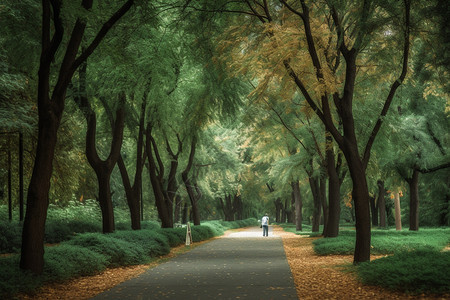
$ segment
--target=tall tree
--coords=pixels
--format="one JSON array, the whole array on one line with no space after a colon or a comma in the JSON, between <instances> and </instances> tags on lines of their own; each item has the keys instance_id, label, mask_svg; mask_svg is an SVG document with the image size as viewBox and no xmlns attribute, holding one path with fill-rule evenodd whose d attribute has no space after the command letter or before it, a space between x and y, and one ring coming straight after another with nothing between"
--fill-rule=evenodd
<instances>
[{"instance_id":1,"label":"tall tree","mask_svg":"<svg viewBox=\"0 0 450 300\"><path fill-rule=\"evenodd\" d=\"M77 17L67 44L63 44L64 27L65 23L61 14L62 1L42 0L42 34L40 64L38 74L39 78L37 98L39 117L38 130L38 141L33 172L28 189L26 213L23 228L20 267L35 273L42 273L44 264L44 230L47 213L49 192L57 134L63 112L67 88L76 69L89 57L111 28L131 7L134 1L128 0L107 20L84 52L79 55L79 49L82 39L85 34L88 18L81 16ZM66 52L61 62L56 82L52 87L52 70L58 50ZM84 12L90 11L94 0L83 0L81 5Z\"/></svg>"}]
</instances>

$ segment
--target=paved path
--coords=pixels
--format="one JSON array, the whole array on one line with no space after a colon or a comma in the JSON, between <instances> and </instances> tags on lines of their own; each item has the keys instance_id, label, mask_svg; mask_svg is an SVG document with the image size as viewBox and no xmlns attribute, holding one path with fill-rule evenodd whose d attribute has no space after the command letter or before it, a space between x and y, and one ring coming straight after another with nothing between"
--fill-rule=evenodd
<instances>
[{"instance_id":1,"label":"paved path","mask_svg":"<svg viewBox=\"0 0 450 300\"><path fill-rule=\"evenodd\" d=\"M281 239L269 232L269 237L263 237L261 228L254 227L243 231L237 232L201 245L162 264L150 269L142 275L118 285L112 289L98 295L94 299L244 299L297 299L296 291L289 266L287 262Z\"/></svg>"}]
</instances>

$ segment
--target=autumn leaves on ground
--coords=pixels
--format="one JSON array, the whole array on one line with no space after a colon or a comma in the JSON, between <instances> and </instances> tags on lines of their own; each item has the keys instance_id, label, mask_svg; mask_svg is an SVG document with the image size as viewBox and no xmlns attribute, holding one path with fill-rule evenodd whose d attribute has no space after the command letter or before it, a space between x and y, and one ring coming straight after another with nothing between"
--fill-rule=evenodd
<instances>
[{"instance_id":1,"label":"autumn leaves on ground","mask_svg":"<svg viewBox=\"0 0 450 300\"><path fill-rule=\"evenodd\" d=\"M423 295L415 296L397 292L392 292L378 287L364 286L356 279L354 274L343 271L344 267L349 265L354 257L347 255L341 255L319 256L314 253L312 243L315 238L306 237L283 231L280 227L274 226L274 234L282 237L284 247L296 287L299 299L419 299L430 298ZM20 299L87 299L124 281L139 275L148 269L187 250L184 245L172 249L171 253L148 265L133 266L121 268L109 269L99 275L79 278L66 283L47 285L32 297L23 295ZM193 247L198 246L206 242L195 243ZM447 299L445 295L440 299Z\"/></svg>"}]
</instances>

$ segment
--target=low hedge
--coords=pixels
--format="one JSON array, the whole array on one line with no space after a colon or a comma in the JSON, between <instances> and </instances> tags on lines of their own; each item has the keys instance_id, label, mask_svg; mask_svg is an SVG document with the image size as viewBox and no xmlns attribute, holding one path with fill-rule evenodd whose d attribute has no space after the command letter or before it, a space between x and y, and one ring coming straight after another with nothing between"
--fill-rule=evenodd
<instances>
[{"instance_id":1,"label":"low hedge","mask_svg":"<svg viewBox=\"0 0 450 300\"><path fill-rule=\"evenodd\" d=\"M358 276L363 283L370 285L375 285L384 287L393 290L416 294L424 293L429 294L450 293L450 252L441 252L433 250L419 250L417 251L403 251L396 254L358 265L357 270Z\"/></svg>"}]
</instances>

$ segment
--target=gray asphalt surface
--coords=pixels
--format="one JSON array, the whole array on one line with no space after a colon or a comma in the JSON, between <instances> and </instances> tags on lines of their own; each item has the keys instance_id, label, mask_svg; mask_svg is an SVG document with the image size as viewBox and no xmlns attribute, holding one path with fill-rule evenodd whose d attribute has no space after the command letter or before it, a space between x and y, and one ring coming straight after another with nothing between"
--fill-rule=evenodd
<instances>
[{"instance_id":1,"label":"gray asphalt surface","mask_svg":"<svg viewBox=\"0 0 450 300\"><path fill-rule=\"evenodd\" d=\"M273 236L270 228L269 237L262 237L262 229L255 227L240 232L236 232L229 235L204 244L174 258L167 262L150 269L138 277L122 283L109 290L98 295L92 299L238 299L297 299L295 287L289 266L287 262L281 238Z\"/></svg>"}]
</instances>

